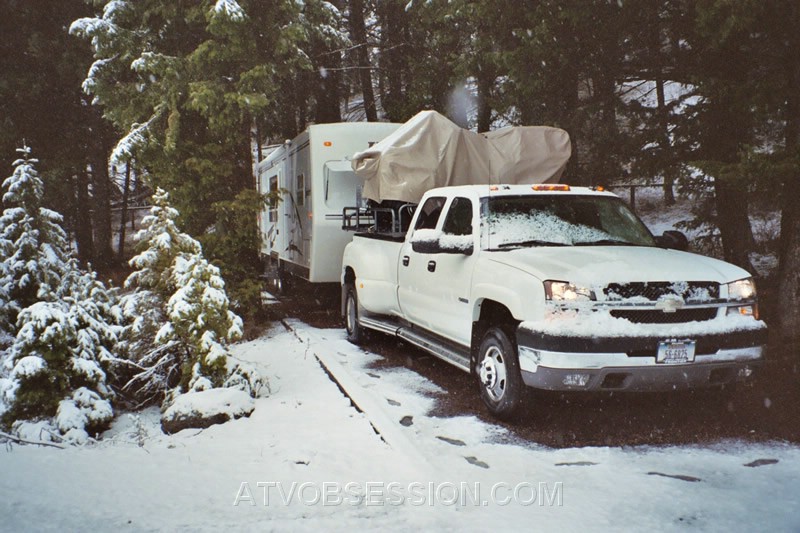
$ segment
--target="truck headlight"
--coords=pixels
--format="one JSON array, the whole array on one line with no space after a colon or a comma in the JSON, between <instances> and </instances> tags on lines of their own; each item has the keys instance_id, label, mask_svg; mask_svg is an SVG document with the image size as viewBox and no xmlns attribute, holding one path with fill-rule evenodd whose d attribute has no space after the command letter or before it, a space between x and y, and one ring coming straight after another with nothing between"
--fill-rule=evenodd
<instances>
[{"instance_id":1,"label":"truck headlight","mask_svg":"<svg viewBox=\"0 0 800 533\"><path fill-rule=\"evenodd\" d=\"M748 305L734 306L727 308L727 315L737 315L750 316L759 320L759 311L757 303L755 303L756 297L756 289L754 281L751 277L746 279L738 280L727 284L728 294L729 301L738 301L747 302Z\"/></svg>"},{"instance_id":2,"label":"truck headlight","mask_svg":"<svg viewBox=\"0 0 800 533\"><path fill-rule=\"evenodd\" d=\"M544 282L545 293L547 301L566 302L595 301L596 297L594 291L586 287L581 287L569 282L548 280Z\"/></svg>"},{"instance_id":3,"label":"truck headlight","mask_svg":"<svg viewBox=\"0 0 800 533\"><path fill-rule=\"evenodd\" d=\"M727 284L728 292L728 300L753 300L756 296L756 289L754 281L752 278L747 278L732 282Z\"/></svg>"}]
</instances>

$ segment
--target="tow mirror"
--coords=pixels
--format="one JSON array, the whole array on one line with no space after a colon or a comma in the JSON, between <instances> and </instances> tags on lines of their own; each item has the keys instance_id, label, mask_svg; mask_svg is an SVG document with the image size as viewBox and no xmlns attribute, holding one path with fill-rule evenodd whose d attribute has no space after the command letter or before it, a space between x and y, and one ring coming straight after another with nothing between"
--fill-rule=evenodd
<instances>
[{"instance_id":1,"label":"tow mirror","mask_svg":"<svg viewBox=\"0 0 800 533\"><path fill-rule=\"evenodd\" d=\"M437 254L441 253L471 255L474 253L474 247L471 235L452 235L424 230L417 230L411 240L412 250L417 253L432 254Z\"/></svg>"},{"instance_id":2,"label":"tow mirror","mask_svg":"<svg viewBox=\"0 0 800 533\"><path fill-rule=\"evenodd\" d=\"M689 247L689 240L683 232L675 230L667 230L660 236L655 237L656 244L660 247L682 251L688 251Z\"/></svg>"}]
</instances>

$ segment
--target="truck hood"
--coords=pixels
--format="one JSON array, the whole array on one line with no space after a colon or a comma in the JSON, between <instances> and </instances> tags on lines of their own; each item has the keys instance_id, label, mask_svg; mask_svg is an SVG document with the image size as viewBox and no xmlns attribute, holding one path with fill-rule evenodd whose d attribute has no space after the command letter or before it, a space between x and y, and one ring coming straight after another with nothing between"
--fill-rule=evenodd
<instances>
[{"instance_id":1,"label":"truck hood","mask_svg":"<svg viewBox=\"0 0 800 533\"><path fill-rule=\"evenodd\" d=\"M564 247L535 247L504 251L485 252L489 260L522 270L542 280L554 280L565 281L589 287L603 286L613 283L664 281L707 281L726 283L751 276L747 271L731 264L715 259L690 253L653 247L610 246Z\"/></svg>"}]
</instances>

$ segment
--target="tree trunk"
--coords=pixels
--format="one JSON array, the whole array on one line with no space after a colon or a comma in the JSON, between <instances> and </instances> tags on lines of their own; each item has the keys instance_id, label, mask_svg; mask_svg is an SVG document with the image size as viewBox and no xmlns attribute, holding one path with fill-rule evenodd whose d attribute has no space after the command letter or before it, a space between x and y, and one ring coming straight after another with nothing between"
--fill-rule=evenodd
<instances>
[{"instance_id":1,"label":"tree trunk","mask_svg":"<svg viewBox=\"0 0 800 533\"><path fill-rule=\"evenodd\" d=\"M664 201L667 206L673 205L675 201L673 188L674 184L674 171L671 153L671 146L669 134L668 114L666 107L664 83L660 65L656 74L657 108L657 113L660 131L659 143L661 150L661 158L664 164L663 179L663 189Z\"/></svg>"},{"instance_id":2,"label":"tree trunk","mask_svg":"<svg viewBox=\"0 0 800 533\"><path fill-rule=\"evenodd\" d=\"M315 122L319 124L342 122L340 91L341 79L341 52L332 50L326 46L322 55L322 63L317 65L314 73L315 101L316 105L315 114Z\"/></svg>"},{"instance_id":3,"label":"tree trunk","mask_svg":"<svg viewBox=\"0 0 800 533\"><path fill-rule=\"evenodd\" d=\"M92 202L92 224L94 231L94 267L102 269L108 268L112 264L114 255L111 245L111 223L110 200L110 179L105 154L95 154L91 170L93 195Z\"/></svg>"},{"instance_id":4,"label":"tree trunk","mask_svg":"<svg viewBox=\"0 0 800 533\"><path fill-rule=\"evenodd\" d=\"M85 265L93 260L94 256L94 247L91 217L87 209L89 205L88 187L89 183L86 169L83 168L78 170L75 177L76 185L75 210L73 214L75 233L75 238L77 247L78 257L81 263Z\"/></svg>"},{"instance_id":5,"label":"tree trunk","mask_svg":"<svg viewBox=\"0 0 800 533\"><path fill-rule=\"evenodd\" d=\"M486 132L490 130L492 122L492 109L490 100L495 80L493 73L490 73L488 68L479 66L477 77L477 106L478 110L477 117L477 132Z\"/></svg>"},{"instance_id":6,"label":"tree trunk","mask_svg":"<svg viewBox=\"0 0 800 533\"><path fill-rule=\"evenodd\" d=\"M800 338L800 211L797 200L800 196L800 173L796 170L783 182L781 227L779 257L778 316L780 335L783 340L798 342ZM797 46L800 46L800 41L795 30L797 24L788 24L788 34L787 45L784 49L784 66L787 83L786 90L785 125L785 143L788 156L800 161L800 62L797 55ZM787 19L795 23L800 18L800 11L795 5L790 3L788 9Z\"/></svg>"},{"instance_id":7,"label":"tree trunk","mask_svg":"<svg viewBox=\"0 0 800 533\"><path fill-rule=\"evenodd\" d=\"M364 17L364 5L363 0L350 0L350 30L356 47L354 52L362 93L364 104L364 108L367 121L374 122L378 120L374 93L372 82L371 66L369 55Z\"/></svg>"},{"instance_id":8,"label":"tree trunk","mask_svg":"<svg viewBox=\"0 0 800 533\"><path fill-rule=\"evenodd\" d=\"M125 256L125 244L127 224L128 208L128 203L130 187L131 169L131 164L128 160L125 167L125 176L122 194L122 200L119 231L118 252L118 259L120 262L124 262Z\"/></svg>"},{"instance_id":9,"label":"tree trunk","mask_svg":"<svg viewBox=\"0 0 800 533\"><path fill-rule=\"evenodd\" d=\"M743 190L735 183L731 183L725 179L716 177L714 181L716 206L718 221L725 260L752 272L754 271L749 255L753 241L752 231L748 215L747 191Z\"/></svg>"},{"instance_id":10,"label":"tree trunk","mask_svg":"<svg viewBox=\"0 0 800 533\"><path fill-rule=\"evenodd\" d=\"M403 84L403 79L406 73L406 55L410 49L405 45L406 33L406 13L404 7L406 3L398 0L387 0L378 3L382 30L381 34L382 48L380 59L381 69L381 78L385 78L383 85L382 101L384 110L391 121L400 122L405 121L408 117L404 103Z\"/></svg>"}]
</instances>

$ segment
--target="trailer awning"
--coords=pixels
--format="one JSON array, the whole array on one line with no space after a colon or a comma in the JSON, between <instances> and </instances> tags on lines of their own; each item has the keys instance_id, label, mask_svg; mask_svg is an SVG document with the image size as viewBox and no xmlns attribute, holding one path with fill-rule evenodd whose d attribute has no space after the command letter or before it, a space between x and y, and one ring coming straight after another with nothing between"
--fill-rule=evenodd
<instances>
[{"instance_id":1,"label":"trailer awning","mask_svg":"<svg viewBox=\"0 0 800 533\"><path fill-rule=\"evenodd\" d=\"M365 181L363 195L375 201L391 200L418 202L426 191L434 187L475 184L517 184L558 182L571 154L571 145L568 133L558 128L539 126L509 127L483 134L479 134L459 127L435 111L422 111L394 132L368 150L354 154L351 165L355 173Z\"/></svg>"}]
</instances>

